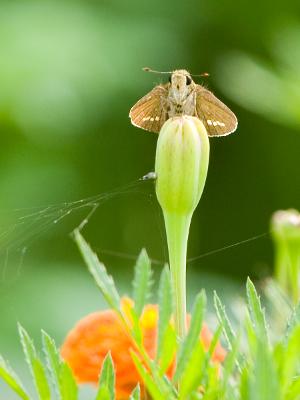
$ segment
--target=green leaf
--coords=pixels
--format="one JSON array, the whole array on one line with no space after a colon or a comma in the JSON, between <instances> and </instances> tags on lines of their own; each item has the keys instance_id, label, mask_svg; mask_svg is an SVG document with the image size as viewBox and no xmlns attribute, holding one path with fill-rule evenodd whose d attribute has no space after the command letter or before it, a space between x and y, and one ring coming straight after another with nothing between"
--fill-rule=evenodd
<instances>
[{"instance_id":1,"label":"green leaf","mask_svg":"<svg viewBox=\"0 0 300 400\"><path fill-rule=\"evenodd\" d=\"M229 351L232 351L235 345L236 339L236 335L232 327L229 319L226 312L225 307L222 303L215 290L214 292L214 305L217 315L218 319L220 323L223 327L223 332L228 345ZM242 358L244 358L240 355L237 355L237 356L235 360L236 365L240 373L241 373L241 368Z\"/></svg>"},{"instance_id":2,"label":"green leaf","mask_svg":"<svg viewBox=\"0 0 300 400\"><path fill-rule=\"evenodd\" d=\"M198 340L193 347L193 350L189 359L182 373L180 381L179 398L181 400L187 399L191 392L199 387L202 379L206 356L203 347L198 338Z\"/></svg>"},{"instance_id":3,"label":"green leaf","mask_svg":"<svg viewBox=\"0 0 300 400\"><path fill-rule=\"evenodd\" d=\"M250 313L252 324L258 338L260 338L266 342L269 343L267 329L265 318L265 313L261 306L260 298L258 296L254 285L248 277L246 286L247 294L248 306Z\"/></svg>"},{"instance_id":4,"label":"green leaf","mask_svg":"<svg viewBox=\"0 0 300 400\"><path fill-rule=\"evenodd\" d=\"M19 323L18 327L22 345L26 360L32 374L39 398L42 400L50 400L50 389L48 384L46 375L44 367L37 355L33 342L23 327Z\"/></svg>"},{"instance_id":5,"label":"green leaf","mask_svg":"<svg viewBox=\"0 0 300 400\"><path fill-rule=\"evenodd\" d=\"M54 341L46 332L42 330L42 335L43 349L46 357L47 365L48 368L51 374L57 393L61 392L60 391L59 389L60 369L62 361Z\"/></svg>"},{"instance_id":6,"label":"green leaf","mask_svg":"<svg viewBox=\"0 0 300 400\"><path fill-rule=\"evenodd\" d=\"M250 399L249 384L250 379L249 376L249 370L248 368L244 368L241 373L240 382L240 386L239 390L240 394L240 399L243 400L248 400Z\"/></svg>"},{"instance_id":7,"label":"green leaf","mask_svg":"<svg viewBox=\"0 0 300 400\"><path fill-rule=\"evenodd\" d=\"M201 386L203 390L202 391L202 396L203 400L221 400L219 399L226 400L224 399L226 398L222 397L220 388L221 384L220 373L220 366L215 363L211 363L207 366L209 367L204 366L204 371L205 381ZM237 398L233 396L228 398L228 399L232 400Z\"/></svg>"},{"instance_id":8,"label":"green leaf","mask_svg":"<svg viewBox=\"0 0 300 400\"><path fill-rule=\"evenodd\" d=\"M200 335L203 319L205 311L206 301L206 296L204 291L201 291L197 296L193 307L192 316L190 327L187 335L180 347L177 363L176 369L173 381L178 381L180 377L183 373L186 367L189 362L193 352L195 350L196 346L200 339L199 337Z\"/></svg>"},{"instance_id":9,"label":"green leaf","mask_svg":"<svg viewBox=\"0 0 300 400\"><path fill-rule=\"evenodd\" d=\"M285 396L284 400L300 400L300 377L297 377L291 384Z\"/></svg>"},{"instance_id":10,"label":"green leaf","mask_svg":"<svg viewBox=\"0 0 300 400\"><path fill-rule=\"evenodd\" d=\"M286 341L288 341L289 336L296 326L300 324L300 302L299 302L293 311L291 316L289 320L288 321L286 329Z\"/></svg>"},{"instance_id":11,"label":"green leaf","mask_svg":"<svg viewBox=\"0 0 300 400\"><path fill-rule=\"evenodd\" d=\"M209 348L207 354L209 358L210 359L211 359L213 355L220 338L221 334L223 330L223 327L221 323L216 330L210 343Z\"/></svg>"},{"instance_id":12,"label":"green leaf","mask_svg":"<svg viewBox=\"0 0 300 400\"><path fill-rule=\"evenodd\" d=\"M259 337L257 336L255 331L253 325L248 309L246 309L244 322L245 328L247 335L248 343L249 353L251 357L249 357L245 360L249 367L249 361L255 356L257 347L257 340Z\"/></svg>"},{"instance_id":13,"label":"green leaf","mask_svg":"<svg viewBox=\"0 0 300 400\"><path fill-rule=\"evenodd\" d=\"M150 395L153 400L165 400L166 398L164 394L160 391L157 385L154 381L152 377L149 373L145 368L138 357L137 354L132 351L131 350L131 355L134 363L138 372L142 379Z\"/></svg>"},{"instance_id":14,"label":"green leaf","mask_svg":"<svg viewBox=\"0 0 300 400\"><path fill-rule=\"evenodd\" d=\"M275 369L274 360L269 350L269 346L266 346L265 339L261 340L257 337L257 347L256 356L254 360L252 373L250 377L249 396L249 400L278 400L282 399L281 394L281 388L279 384L278 376Z\"/></svg>"},{"instance_id":15,"label":"green leaf","mask_svg":"<svg viewBox=\"0 0 300 400\"><path fill-rule=\"evenodd\" d=\"M43 347L46 357L47 362L47 366L51 374L54 384L56 391L58 394L60 399L65 400L76 400L78 396L78 388L71 369L69 367L61 358L54 341L46 332L42 331L42 335Z\"/></svg>"},{"instance_id":16,"label":"green leaf","mask_svg":"<svg viewBox=\"0 0 300 400\"><path fill-rule=\"evenodd\" d=\"M71 369L65 362L61 365L60 369L59 384L60 388L61 398L63 400L76 400L78 397L78 388Z\"/></svg>"},{"instance_id":17,"label":"green leaf","mask_svg":"<svg viewBox=\"0 0 300 400\"><path fill-rule=\"evenodd\" d=\"M176 333L174 329L171 325L168 325L164 334L163 339L161 356L159 360L159 365L160 375L163 375L171 364L175 357L176 351L177 346Z\"/></svg>"},{"instance_id":18,"label":"green leaf","mask_svg":"<svg viewBox=\"0 0 300 400\"><path fill-rule=\"evenodd\" d=\"M19 397L24 400L30 400L29 396L26 392L19 380L19 379L15 373L11 368L7 362L6 363L0 354L0 376L9 386L14 392L18 394Z\"/></svg>"},{"instance_id":19,"label":"green leaf","mask_svg":"<svg viewBox=\"0 0 300 400\"><path fill-rule=\"evenodd\" d=\"M95 400L111 400L110 398L110 394L109 390L106 386L102 386L98 391Z\"/></svg>"},{"instance_id":20,"label":"green leaf","mask_svg":"<svg viewBox=\"0 0 300 400\"><path fill-rule=\"evenodd\" d=\"M104 387L108 389L109 397L110 400L114 400L115 398L115 374L113 361L111 355L110 351L106 356L103 362L101 371L99 379L99 389L96 399L100 399L99 394L99 393L102 389L102 387Z\"/></svg>"},{"instance_id":21,"label":"green leaf","mask_svg":"<svg viewBox=\"0 0 300 400\"><path fill-rule=\"evenodd\" d=\"M292 382L295 376L299 373L298 369L300 365L299 363L300 345L300 324L294 328L294 330L290 333L288 342L284 349L283 356L284 354L282 369L282 377L281 386L284 391L288 391L288 388Z\"/></svg>"},{"instance_id":22,"label":"green leaf","mask_svg":"<svg viewBox=\"0 0 300 400\"><path fill-rule=\"evenodd\" d=\"M224 394L230 391L230 379L234 370L234 368L236 364L236 360L238 356L239 347L240 343L240 338L241 334L234 339L233 346L231 350L227 355L225 361L223 365L223 381L222 379L223 392ZM226 398L230 398L228 395Z\"/></svg>"},{"instance_id":23,"label":"green leaf","mask_svg":"<svg viewBox=\"0 0 300 400\"><path fill-rule=\"evenodd\" d=\"M173 300L172 292L169 268L167 264L162 271L158 293L159 303L159 310L158 333L158 341L156 358L156 362L159 362L161 367L161 373L164 373L170 364L174 356L176 348L176 335L174 329L170 326L170 321L173 309Z\"/></svg>"},{"instance_id":24,"label":"green leaf","mask_svg":"<svg viewBox=\"0 0 300 400\"><path fill-rule=\"evenodd\" d=\"M77 228L74 232L74 237L78 247L89 270L89 271L95 279L96 283L109 306L115 310L119 314L120 297L115 286L113 279L107 272L104 264L100 262L96 254L92 250L81 234Z\"/></svg>"},{"instance_id":25,"label":"green leaf","mask_svg":"<svg viewBox=\"0 0 300 400\"><path fill-rule=\"evenodd\" d=\"M132 392L130 396L130 399L128 400L140 400L140 386L138 383L137 385L133 391Z\"/></svg>"},{"instance_id":26,"label":"green leaf","mask_svg":"<svg viewBox=\"0 0 300 400\"><path fill-rule=\"evenodd\" d=\"M146 303L150 296L151 287L153 282L152 277L151 263L149 258L145 249L143 249L140 254L136 263L135 268L135 274L133 282L133 291L134 309L137 316L139 318L141 314Z\"/></svg>"},{"instance_id":27,"label":"green leaf","mask_svg":"<svg viewBox=\"0 0 300 400\"><path fill-rule=\"evenodd\" d=\"M214 353L215 349L217 345L223 329L223 327L224 326L220 325L219 326L215 332L209 346L208 350L205 354L205 359L203 368L208 372L210 372L210 362ZM213 377L213 375L212 373L210 377L206 377L206 380ZM206 397L211 398L208 395L208 394L206 390Z\"/></svg>"},{"instance_id":28,"label":"green leaf","mask_svg":"<svg viewBox=\"0 0 300 400\"><path fill-rule=\"evenodd\" d=\"M214 305L217 315L218 319L220 323L223 327L223 332L228 344L229 350L231 350L236 337L225 310L225 306L223 305L216 292L214 290Z\"/></svg>"}]
</instances>

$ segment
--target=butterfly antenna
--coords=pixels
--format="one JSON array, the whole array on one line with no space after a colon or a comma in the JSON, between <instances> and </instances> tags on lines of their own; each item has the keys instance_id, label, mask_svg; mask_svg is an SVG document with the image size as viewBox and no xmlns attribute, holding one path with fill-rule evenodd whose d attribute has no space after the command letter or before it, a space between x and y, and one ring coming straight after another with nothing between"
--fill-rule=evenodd
<instances>
[{"instance_id":1,"label":"butterfly antenna","mask_svg":"<svg viewBox=\"0 0 300 400\"><path fill-rule=\"evenodd\" d=\"M196 77L208 77L211 75L209 73L205 72L204 73L198 74L191 74L191 76Z\"/></svg>"},{"instance_id":2,"label":"butterfly antenna","mask_svg":"<svg viewBox=\"0 0 300 400\"><path fill-rule=\"evenodd\" d=\"M142 71L155 73L162 74L170 74L173 72L171 71L157 71L152 69L148 67L145 67L141 69L144 70Z\"/></svg>"}]
</instances>

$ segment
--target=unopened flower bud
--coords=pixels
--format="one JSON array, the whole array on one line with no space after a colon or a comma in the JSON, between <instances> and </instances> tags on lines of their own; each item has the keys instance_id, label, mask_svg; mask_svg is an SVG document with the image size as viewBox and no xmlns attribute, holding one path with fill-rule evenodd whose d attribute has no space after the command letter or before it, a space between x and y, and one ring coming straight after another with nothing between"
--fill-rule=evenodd
<instances>
[{"instance_id":1,"label":"unopened flower bud","mask_svg":"<svg viewBox=\"0 0 300 400\"><path fill-rule=\"evenodd\" d=\"M197 118L188 116L170 118L162 128L158 139L156 155L155 171L157 176L156 191L158 200L164 212L180 214L192 214L200 199L204 186L208 169L209 155L209 142L206 130L202 122Z\"/></svg>"}]
</instances>

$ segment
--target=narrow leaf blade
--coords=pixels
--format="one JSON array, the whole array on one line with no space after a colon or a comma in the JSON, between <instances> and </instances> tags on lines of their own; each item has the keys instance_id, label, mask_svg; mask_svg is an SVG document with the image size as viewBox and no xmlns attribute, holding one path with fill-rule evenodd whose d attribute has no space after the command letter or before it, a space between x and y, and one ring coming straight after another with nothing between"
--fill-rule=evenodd
<instances>
[{"instance_id":1,"label":"narrow leaf blade","mask_svg":"<svg viewBox=\"0 0 300 400\"><path fill-rule=\"evenodd\" d=\"M29 396L26 392L21 383L19 379L8 363L4 361L4 360L1 355L0 358L0 376L16 394L18 394L21 399L26 400L30 400Z\"/></svg>"},{"instance_id":2,"label":"narrow leaf blade","mask_svg":"<svg viewBox=\"0 0 300 400\"><path fill-rule=\"evenodd\" d=\"M113 361L111 355L110 351L104 359L100 375L99 382L99 391L100 391L102 387L106 387L108 390L109 394L109 398L110 400L114 400L115 398L115 374Z\"/></svg>"},{"instance_id":3,"label":"narrow leaf blade","mask_svg":"<svg viewBox=\"0 0 300 400\"><path fill-rule=\"evenodd\" d=\"M57 349L54 341L46 332L42 330L42 335L43 349L46 357L47 365L48 368L51 374L54 385L56 389L56 392L59 393L60 368L62 363L59 353Z\"/></svg>"},{"instance_id":4,"label":"narrow leaf blade","mask_svg":"<svg viewBox=\"0 0 300 400\"><path fill-rule=\"evenodd\" d=\"M214 305L217 315L218 319L220 323L223 327L223 332L228 344L230 350L231 349L232 349L234 341L235 341L235 334L233 329L231 325L225 309L225 307L222 303L216 292L214 290Z\"/></svg>"},{"instance_id":5,"label":"narrow leaf blade","mask_svg":"<svg viewBox=\"0 0 300 400\"><path fill-rule=\"evenodd\" d=\"M188 334L187 335L180 348L175 374L173 380L177 381L184 372L185 369L199 340L200 333L204 316L206 303L206 299L205 292L203 291L197 295L194 305L192 313L192 318Z\"/></svg>"},{"instance_id":6,"label":"narrow leaf blade","mask_svg":"<svg viewBox=\"0 0 300 400\"><path fill-rule=\"evenodd\" d=\"M249 309L253 327L258 337L259 337L263 340L268 343L268 336L264 310L262 308L261 304L260 299L257 293L254 285L248 277L246 286L247 294L248 307Z\"/></svg>"},{"instance_id":7,"label":"narrow leaf blade","mask_svg":"<svg viewBox=\"0 0 300 400\"><path fill-rule=\"evenodd\" d=\"M140 254L136 263L135 268L135 274L133 282L133 294L134 306L135 312L138 318L139 318L141 314L146 303L150 296L152 283L152 276L151 263L149 258L145 249L143 249Z\"/></svg>"},{"instance_id":8,"label":"narrow leaf blade","mask_svg":"<svg viewBox=\"0 0 300 400\"><path fill-rule=\"evenodd\" d=\"M32 340L27 333L23 327L19 324L19 333L21 340L22 345L26 360L31 372L37 391L38 395L41 400L50 400L50 390L45 371L44 367L42 363L38 357Z\"/></svg>"},{"instance_id":9,"label":"narrow leaf blade","mask_svg":"<svg viewBox=\"0 0 300 400\"><path fill-rule=\"evenodd\" d=\"M61 399L64 400L77 400L78 396L78 388L71 369L65 362L61 365L60 370L60 374L59 378Z\"/></svg>"},{"instance_id":10,"label":"narrow leaf blade","mask_svg":"<svg viewBox=\"0 0 300 400\"><path fill-rule=\"evenodd\" d=\"M300 302L299 302L293 311L290 318L289 318L286 329L286 341L288 341L290 335L294 329L299 323L300 325Z\"/></svg>"},{"instance_id":11,"label":"narrow leaf blade","mask_svg":"<svg viewBox=\"0 0 300 400\"><path fill-rule=\"evenodd\" d=\"M130 399L128 400L140 400L140 386L138 383L137 385L133 391L132 392L130 396Z\"/></svg>"},{"instance_id":12,"label":"narrow leaf blade","mask_svg":"<svg viewBox=\"0 0 300 400\"><path fill-rule=\"evenodd\" d=\"M193 348L193 351L189 360L182 374L180 381L179 399L182 400L187 399L191 393L199 387L201 383L203 372L203 368L205 364L205 353L203 347L199 340Z\"/></svg>"},{"instance_id":13,"label":"narrow leaf blade","mask_svg":"<svg viewBox=\"0 0 300 400\"><path fill-rule=\"evenodd\" d=\"M281 388L279 384L278 376L276 372L274 360L270 351L269 350L268 346L265 345L265 341L258 339L257 343L257 347L256 356L254 360L254 367L250 379L249 396L249 400L278 400L283 398L281 395Z\"/></svg>"},{"instance_id":14,"label":"narrow leaf blade","mask_svg":"<svg viewBox=\"0 0 300 400\"><path fill-rule=\"evenodd\" d=\"M77 228L74 232L75 241L89 270L102 294L109 306L119 313L120 297L115 286L113 279L107 272L104 264L100 262L96 254L92 250L81 234Z\"/></svg>"},{"instance_id":15,"label":"narrow leaf blade","mask_svg":"<svg viewBox=\"0 0 300 400\"><path fill-rule=\"evenodd\" d=\"M131 354L134 363L138 371L138 372L142 379L149 393L153 400L165 400L165 397L161 392L155 383L152 377L149 373L145 368L136 354L132 351Z\"/></svg>"}]
</instances>

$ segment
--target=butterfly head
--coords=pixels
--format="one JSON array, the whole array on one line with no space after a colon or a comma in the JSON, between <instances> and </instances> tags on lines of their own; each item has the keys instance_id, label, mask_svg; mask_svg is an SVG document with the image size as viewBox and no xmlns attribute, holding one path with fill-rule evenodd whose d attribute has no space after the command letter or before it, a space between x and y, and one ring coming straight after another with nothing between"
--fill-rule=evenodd
<instances>
[{"instance_id":1,"label":"butterfly head","mask_svg":"<svg viewBox=\"0 0 300 400\"><path fill-rule=\"evenodd\" d=\"M184 70L175 70L171 75L169 80L170 84L170 89L174 98L175 99L179 102L183 100L190 94L193 89L194 85L194 83L188 71Z\"/></svg>"}]
</instances>

